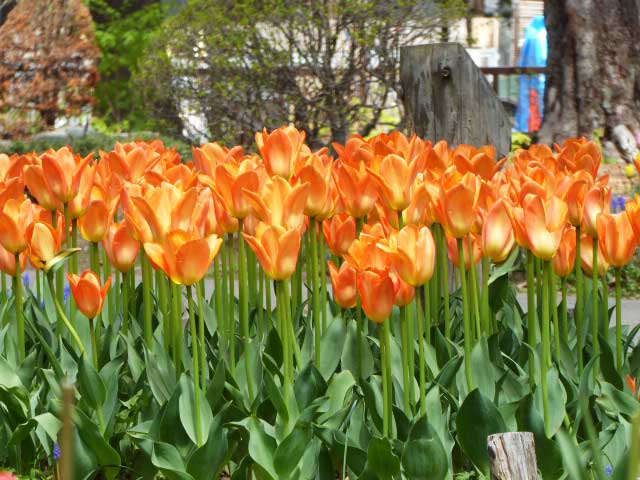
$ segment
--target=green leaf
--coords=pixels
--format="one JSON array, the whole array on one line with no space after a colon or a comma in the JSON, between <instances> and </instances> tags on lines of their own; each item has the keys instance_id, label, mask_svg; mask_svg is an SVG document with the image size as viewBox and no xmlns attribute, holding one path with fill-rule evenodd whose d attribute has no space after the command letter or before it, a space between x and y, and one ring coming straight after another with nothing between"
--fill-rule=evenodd
<instances>
[{"instance_id":1,"label":"green leaf","mask_svg":"<svg viewBox=\"0 0 640 480\"><path fill-rule=\"evenodd\" d=\"M295 380L294 391L297 403L300 411L304 410L313 400L324 395L327 389L327 384L322 375L312 363L309 363L298 375Z\"/></svg>"},{"instance_id":2,"label":"green leaf","mask_svg":"<svg viewBox=\"0 0 640 480\"><path fill-rule=\"evenodd\" d=\"M65 262L71 255L82 250L79 248L70 248L60 252L46 263L44 270L45 274L52 274L56 272L60 267L64 265Z\"/></svg>"},{"instance_id":3,"label":"green leaf","mask_svg":"<svg viewBox=\"0 0 640 480\"><path fill-rule=\"evenodd\" d=\"M562 425L565 415L566 409L567 395L556 368L552 366L547 373L548 396L549 404L549 419L548 423L550 430L546 432L548 438L553 437ZM537 410L543 412L542 388L536 388L534 398Z\"/></svg>"},{"instance_id":4,"label":"green leaf","mask_svg":"<svg viewBox=\"0 0 640 480\"><path fill-rule=\"evenodd\" d=\"M274 466L279 478L288 478L295 469L306 450L311 445L312 431L309 425L298 423L291 432L280 444L275 451L274 461Z\"/></svg>"},{"instance_id":5,"label":"green leaf","mask_svg":"<svg viewBox=\"0 0 640 480\"><path fill-rule=\"evenodd\" d=\"M194 480L194 478L188 472L187 474L184 462L177 449L172 445L159 442L154 443L151 458L152 464L161 471L169 480Z\"/></svg>"},{"instance_id":6,"label":"green leaf","mask_svg":"<svg viewBox=\"0 0 640 480\"><path fill-rule=\"evenodd\" d=\"M603 379L610 383L620 390L623 390L624 386L624 382L619 374L615 365L614 355L609 344L600 333L599 337L600 353L600 367Z\"/></svg>"},{"instance_id":7,"label":"green leaf","mask_svg":"<svg viewBox=\"0 0 640 480\"><path fill-rule=\"evenodd\" d=\"M269 398L269 400L272 404L285 423L289 420L289 415L284 398L284 387L277 385L273 377L267 369L264 375L265 385Z\"/></svg>"},{"instance_id":8,"label":"green leaf","mask_svg":"<svg viewBox=\"0 0 640 480\"><path fill-rule=\"evenodd\" d=\"M223 394L225 385L225 369L224 362L219 361L212 379L208 383L206 397L212 410L215 410L217 406L223 398Z\"/></svg>"},{"instance_id":9,"label":"green leaf","mask_svg":"<svg viewBox=\"0 0 640 480\"><path fill-rule=\"evenodd\" d=\"M584 462L576 445L571 437L563 430L560 430L557 435L557 440L560 447L560 451L562 455L565 471L569 479L574 480L581 480L589 478Z\"/></svg>"},{"instance_id":10,"label":"green leaf","mask_svg":"<svg viewBox=\"0 0 640 480\"><path fill-rule=\"evenodd\" d=\"M84 400L94 409L101 408L105 401L106 397L106 389L101 377L87 358L87 355L82 355L80 361L78 373L78 388Z\"/></svg>"},{"instance_id":11,"label":"green leaf","mask_svg":"<svg viewBox=\"0 0 640 480\"><path fill-rule=\"evenodd\" d=\"M504 421L495 405L475 388L465 399L456 417L456 426L460 445L466 454L481 472L487 472L490 464L487 452L487 439L489 435L504 432L506 428Z\"/></svg>"},{"instance_id":12,"label":"green leaf","mask_svg":"<svg viewBox=\"0 0 640 480\"><path fill-rule=\"evenodd\" d=\"M183 375L180 379L179 385L180 387L179 410L179 414L181 422L187 434L194 444L198 444L197 440L195 410L195 394L194 385L192 379ZM213 419L212 413L206 398L201 393L200 398L200 419L202 436L202 441L206 443L208 433Z\"/></svg>"},{"instance_id":13,"label":"green leaf","mask_svg":"<svg viewBox=\"0 0 640 480\"><path fill-rule=\"evenodd\" d=\"M228 453L228 444L227 437L222 428L222 421L221 412L212 420L206 443L195 451L188 460L187 471L195 480L211 480L218 479L221 471L225 464L226 457Z\"/></svg>"},{"instance_id":14,"label":"green leaf","mask_svg":"<svg viewBox=\"0 0 640 480\"><path fill-rule=\"evenodd\" d=\"M263 421L251 416L246 421L246 427L249 433L249 439L248 452L251 457L265 472L273 480L279 479L273 463L275 455L276 443L274 439L265 432Z\"/></svg>"},{"instance_id":15,"label":"green leaf","mask_svg":"<svg viewBox=\"0 0 640 480\"><path fill-rule=\"evenodd\" d=\"M376 478L380 480L392 479L400 473L400 461L394 453L389 439L383 438L373 438L369 443L367 455L367 461L365 469L365 478Z\"/></svg>"},{"instance_id":16,"label":"green leaf","mask_svg":"<svg viewBox=\"0 0 640 480\"><path fill-rule=\"evenodd\" d=\"M488 283L489 285L502 276L507 274L514 269L514 265L518 257L520 248L515 248L508 258L501 264L497 265L493 268L489 277Z\"/></svg>"},{"instance_id":17,"label":"green leaf","mask_svg":"<svg viewBox=\"0 0 640 480\"><path fill-rule=\"evenodd\" d=\"M343 371L334 376L327 390L326 396L329 398L329 407L325 413L319 418L320 422L323 422L329 419L340 410L343 408L346 396L356 383L352 375L349 371Z\"/></svg>"},{"instance_id":18,"label":"green leaf","mask_svg":"<svg viewBox=\"0 0 640 480\"><path fill-rule=\"evenodd\" d=\"M358 340L357 323L352 321L348 323L347 332L347 336L342 354L341 361L342 369L351 371L354 377L357 378ZM361 338L360 345L361 370L363 379L367 379L374 371L374 361L370 346L364 333Z\"/></svg>"},{"instance_id":19,"label":"green leaf","mask_svg":"<svg viewBox=\"0 0 640 480\"><path fill-rule=\"evenodd\" d=\"M318 369L325 380L329 379L336 369L340 360L346 337L346 325L344 320L340 317L336 317L323 334L320 345L321 357L321 361Z\"/></svg>"},{"instance_id":20,"label":"green leaf","mask_svg":"<svg viewBox=\"0 0 640 480\"><path fill-rule=\"evenodd\" d=\"M119 468L121 461L119 454L104 438L101 434L97 425L79 409L76 409L76 423L79 436L89 450L96 458L99 466L103 467L108 479L112 480L116 478L119 472Z\"/></svg>"},{"instance_id":21,"label":"green leaf","mask_svg":"<svg viewBox=\"0 0 640 480\"><path fill-rule=\"evenodd\" d=\"M471 355L471 361L475 378L475 382L483 395L490 399L494 399L495 393L495 385L494 368L491 360L486 336L484 334L481 339L474 345Z\"/></svg>"},{"instance_id":22,"label":"green leaf","mask_svg":"<svg viewBox=\"0 0 640 480\"><path fill-rule=\"evenodd\" d=\"M405 477L417 480L438 480L446 478L448 470L448 460L446 452L436 432L423 415L413 426L409 434L408 440L404 447L402 458L402 463L404 471Z\"/></svg>"},{"instance_id":23,"label":"green leaf","mask_svg":"<svg viewBox=\"0 0 640 480\"><path fill-rule=\"evenodd\" d=\"M161 405L170 399L176 386L176 378L174 369L170 362L162 351L162 349L155 349L153 352L145 348L145 361L147 376L151 390L157 402Z\"/></svg>"}]
</instances>

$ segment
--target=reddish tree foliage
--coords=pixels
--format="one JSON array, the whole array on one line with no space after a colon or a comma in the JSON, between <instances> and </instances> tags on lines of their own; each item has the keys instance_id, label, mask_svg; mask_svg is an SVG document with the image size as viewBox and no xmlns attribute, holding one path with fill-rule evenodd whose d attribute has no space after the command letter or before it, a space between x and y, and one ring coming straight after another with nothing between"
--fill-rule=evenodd
<instances>
[{"instance_id":1,"label":"reddish tree foliage","mask_svg":"<svg viewBox=\"0 0 640 480\"><path fill-rule=\"evenodd\" d=\"M0 115L0 135L5 137L24 135L26 127L51 127L58 116L75 114L84 106L93 103L93 89L98 80L98 65L100 51L96 44L90 12L81 0L21 0L10 13L6 21L0 28Z\"/></svg>"}]
</instances>

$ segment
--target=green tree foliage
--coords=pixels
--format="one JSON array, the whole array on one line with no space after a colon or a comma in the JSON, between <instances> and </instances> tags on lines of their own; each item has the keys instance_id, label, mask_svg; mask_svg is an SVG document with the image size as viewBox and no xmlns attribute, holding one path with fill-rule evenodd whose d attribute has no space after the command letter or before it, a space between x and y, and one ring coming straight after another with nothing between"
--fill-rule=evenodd
<instances>
[{"instance_id":1,"label":"green tree foliage","mask_svg":"<svg viewBox=\"0 0 640 480\"><path fill-rule=\"evenodd\" d=\"M306 131L310 143L317 146L332 140L344 141L350 133L369 134L380 128L396 127L402 117L399 104L399 46L434 41L442 24L465 13L466 3L462 0L425 1L421 0L296 0L217 0L192 0L162 26L163 34L155 37L135 74L136 92L141 95L153 119L170 127L176 125L176 107L206 120L204 127L193 135L234 143L251 144L254 130L291 123Z\"/></svg>"},{"instance_id":2,"label":"green tree foliage","mask_svg":"<svg viewBox=\"0 0 640 480\"><path fill-rule=\"evenodd\" d=\"M114 129L146 129L151 125L141 107L140 100L131 83L131 78L138 70L138 64L146 49L151 43L154 36L171 11L167 3L156 0L86 0L95 22L96 38L102 53L100 65L100 81L95 92L97 101L95 113L106 125L110 125Z\"/></svg>"}]
</instances>

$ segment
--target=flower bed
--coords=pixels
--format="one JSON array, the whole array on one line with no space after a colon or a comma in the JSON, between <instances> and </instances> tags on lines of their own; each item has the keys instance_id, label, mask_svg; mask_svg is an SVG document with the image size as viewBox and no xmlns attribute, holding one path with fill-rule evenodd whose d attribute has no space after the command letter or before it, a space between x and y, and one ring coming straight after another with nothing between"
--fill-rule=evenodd
<instances>
[{"instance_id":1,"label":"flower bed","mask_svg":"<svg viewBox=\"0 0 640 480\"><path fill-rule=\"evenodd\" d=\"M639 327L625 327L621 317L621 273L636 251L640 234L640 198L632 199L613 214L607 176L598 176L602 153L594 142L573 138L554 150L537 144L498 162L493 147L449 146L396 132L334 145L336 159L325 149L312 152L294 127L256 133L257 155L211 143L193 149L193 163L158 141L117 144L112 151L84 157L67 149L0 157L0 268L3 272L0 302L0 419L5 445L0 464L23 475L129 478L213 479L227 474L235 478L450 478L455 475L489 475L488 435L509 431L533 431L542 478L628 477L637 468L640 425L635 378L640 367L640 351L634 339ZM520 256L527 264L527 310L520 308L511 272ZM78 232L89 244L89 271L78 272ZM21 278L28 262L36 270L35 286L25 288ZM567 304L567 278L576 277L576 305ZM616 279L613 293L604 277L609 269ZM609 295L615 299L616 308L607 309Z\"/></svg>"}]
</instances>

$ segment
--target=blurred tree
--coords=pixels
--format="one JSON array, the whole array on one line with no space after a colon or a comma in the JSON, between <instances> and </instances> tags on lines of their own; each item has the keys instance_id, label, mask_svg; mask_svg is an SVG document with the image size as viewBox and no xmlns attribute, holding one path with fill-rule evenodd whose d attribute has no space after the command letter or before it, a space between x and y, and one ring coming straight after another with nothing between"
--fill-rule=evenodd
<instances>
[{"instance_id":1,"label":"blurred tree","mask_svg":"<svg viewBox=\"0 0 640 480\"><path fill-rule=\"evenodd\" d=\"M136 71L140 58L169 12L169 5L159 0L85 0L91 11L95 24L97 42L102 51L100 66L100 81L96 88L96 107L94 113L105 125L117 129L145 129L150 123L142 110L139 98L130 81L132 74Z\"/></svg>"},{"instance_id":2,"label":"blurred tree","mask_svg":"<svg viewBox=\"0 0 640 480\"><path fill-rule=\"evenodd\" d=\"M18 2L0 28L0 50L2 57L0 64L0 136L13 136L23 134L36 125L51 127L58 116L77 113L81 108L93 102L93 89L98 79L97 66L100 52L96 46L90 13L80 0L30 0Z\"/></svg>"},{"instance_id":3,"label":"blurred tree","mask_svg":"<svg viewBox=\"0 0 640 480\"><path fill-rule=\"evenodd\" d=\"M543 141L557 141L576 135L593 136L595 130L604 129L605 140L611 140L622 157L629 159L637 150L635 137L640 134L638 110L640 106L640 0L545 0L545 17L548 33L549 51L544 123L540 136Z\"/></svg>"},{"instance_id":4,"label":"blurred tree","mask_svg":"<svg viewBox=\"0 0 640 480\"><path fill-rule=\"evenodd\" d=\"M251 144L254 131L266 126L272 128L291 122L307 132L308 139L316 146L330 140L343 142L352 131L366 136L379 127L395 127L402 117L399 107L399 49L401 45L435 40L442 21L460 17L465 11L465 0L242 0L193 0L163 26L163 32L150 46L147 57L135 75L137 88L154 118L170 126L174 124L172 105L202 121L190 134L232 143ZM389 121L389 111L396 111L395 120Z\"/></svg>"}]
</instances>

